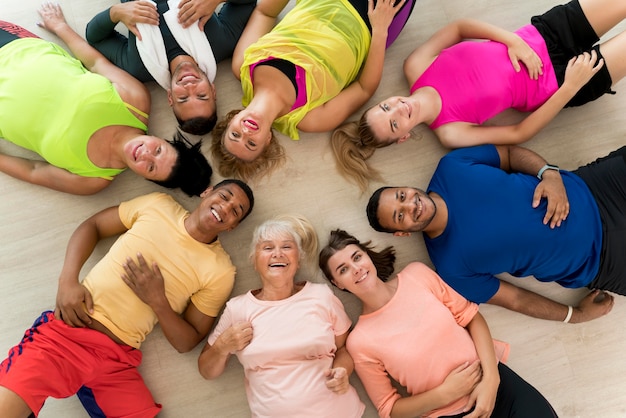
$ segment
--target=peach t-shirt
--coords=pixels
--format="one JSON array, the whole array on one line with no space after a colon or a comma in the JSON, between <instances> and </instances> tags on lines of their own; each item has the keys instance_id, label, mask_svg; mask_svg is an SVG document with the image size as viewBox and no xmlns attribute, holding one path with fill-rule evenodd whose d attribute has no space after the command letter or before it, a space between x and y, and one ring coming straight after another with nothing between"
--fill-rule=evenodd
<instances>
[{"instance_id":1,"label":"peach t-shirt","mask_svg":"<svg viewBox=\"0 0 626 418\"><path fill-rule=\"evenodd\" d=\"M478 357L472 338L465 328L478 311L478 306L462 297L450 287L432 270L422 263L411 263L398 274L398 285L396 293L388 303L375 312L361 316L347 340L347 347L354 360L356 370L380 416L389 417L394 404L401 396L392 385L387 373L407 389L408 394L423 393L441 384L452 370L465 362L474 362ZM468 399L464 397L446 406L430 412L427 416L453 415L461 412ZM508 344L494 341L497 359L504 361L508 354Z\"/></svg>"},{"instance_id":2,"label":"peach t-shirt","mask_svg":"<svg viewBox=\"0 0 626 418\"><path fill-rule=\"evenodd\" d=\"M365 408L353 387L344 395L337 395L326 387L324 371L331 368L336 350L335 337L346 333L352 324L341 303L326 284L306 282L302 290L289 298L277 301L261 301L250 292L236 297L227 302L225 309L215 329L209 337L208 343L213 345L220 334L232 325L242 321L251 321L253 329L252 342L242 350L235 353L244 368L246 391L252 417L293 418L320 417L340 417L344 418L361 417Z\"/></svg>"}]
</instances>

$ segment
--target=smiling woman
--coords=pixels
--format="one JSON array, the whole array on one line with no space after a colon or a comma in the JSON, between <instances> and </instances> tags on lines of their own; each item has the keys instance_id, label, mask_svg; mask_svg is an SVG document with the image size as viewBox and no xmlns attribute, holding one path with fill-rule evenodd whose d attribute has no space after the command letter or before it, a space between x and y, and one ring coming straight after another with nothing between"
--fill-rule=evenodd
<instances>
[{"instance_id":1,"label":"smiling woman","mask_svg":"<svg viewBox=\"0 0 626 418\"><path fill-rule=\"evenodd\" d=\"M504 364L508 354L508 344L492 340L487 323L478 311L478 306L462 297L451 288L433 271L422 263L412 262L394 276L395 251L392 246L376 252L369 241L363 243L343 230L338 229L331 232L328 245L320 252L319 265L327 279L334 285L355 295L362 303L362 314L347 340L347 348L354 361L356 371L380 416L495 417L512 417L516 416L550 418L557 417L551 406L539 392ZM403 396L392 383L392 378L403 386L408 394Z\"/></svg>"},{"instance_id":2,"label":"smiling woman","mask_svg":"<svg viewBox=\"0 0 626 418\"><path fill-rule=\"evenodd\" d=\"M264 222L255 231L252 242L250 258L261 279L262 287L230 300L199 358L200 373L207 379L217 378L224 370L231 354L235 354L244 367L248 401L253 417L268 416L329 417L361 417L365 408L349 381L353 366L344 345L351 322L339 301L325 284L294 280L301 263L310 262L317 252L317 237L311 224L305 218L297 216L284 216Z\"/></svg>"},{"instance_id":3,"label":"smiling woman","mask_svg":"<svg viewBox=\"0 0 626 418\"><path fill-rule=\"evenodd\" d=\"M92 194L108 186L116 175L129 168L140 176L170 188L180 187L190 195L199 194L208 186L212 171L206 159L199 151L199 145L189 148L180 135L172 141L146 135L150 96L144 85L113 65L84 41L67 23L58 5L44 4L40 10L42 21L41 26L60 37L80 61L72 57L62 48L10 23L0 21L0 58L4 64L0 69L0 108L3 116L0 128L0 137L40 155L47 161L34 161L0 153L0 171L24 181L72 194ZM34 107L31 98L42 96L59 100L40 100Z\"/></svg>"},{"instance_id":4,"label":"smiling woman","mask_svg":"<svg viewBox=\"0 0 626 418\"><path fill-rule=\"evenodd\" d=\"M233 54L232 67L235 76L241 80L244 109L231 111L216 127L213 133L212 151L222 175L247 179L268 174L284 162L284 152L273 133L275 129L295 140L299 139L299 130L306 132L326 132L334 129L369 99L375 92L380 82L386 48L396 39L411 13L416 0L380 0L375 2L364 0L300 0L276 25L277 17L289 2L285 0L269 0L258 3Z\"/></svg>"}]
</instances>

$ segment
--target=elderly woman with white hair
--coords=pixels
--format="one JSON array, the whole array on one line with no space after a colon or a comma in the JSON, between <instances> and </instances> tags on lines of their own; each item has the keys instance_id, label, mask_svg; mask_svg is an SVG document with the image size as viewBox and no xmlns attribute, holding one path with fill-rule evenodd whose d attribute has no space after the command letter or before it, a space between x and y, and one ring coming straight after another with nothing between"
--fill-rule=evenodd
<instances>
[{"instance_id":1,"label":"elderly woman with white hair","mask_svg":"<svg viewBox=\"0 0 626 418\"><path fill-rule=\"evenodd\" d=\"M246 391L252 416L293 417L361 417L365 408L354 389L349 383L349 377L353 370L353 363L344 346L351 323L340 301L326 284L294 280L300 266L316 257L318 244L316 233L307 219L297 216L284 216L264 222L254 232L250 258L261 279L262 287L233 298L227 303L224 311L201 354L198 361L200 373L207 379L217 378L223 372L231 354L235 354L244 367Z\"/></svg>"}]
</instances>

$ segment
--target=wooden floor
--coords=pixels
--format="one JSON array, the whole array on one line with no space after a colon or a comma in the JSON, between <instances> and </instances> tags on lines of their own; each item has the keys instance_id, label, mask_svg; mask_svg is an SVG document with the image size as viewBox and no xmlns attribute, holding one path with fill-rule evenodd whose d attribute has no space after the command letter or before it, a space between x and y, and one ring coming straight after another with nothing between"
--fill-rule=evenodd
<instances>
[{"instance_id":1,"label":"wooden floor","mask_svg":"<svg viewBox=\"0 0 626 418\"><path fill-rule=\"evenodd\" d=\"M161 189L129 172L123 174L105 191L93 197L72 196L29 185L0 174L0 353L4 353L20 340L23 332L41 311L54 307L58 279L68 238L79 223L96 211L142 194ZM589 323L573 325L536 320L492 306L480 306L496 338L509 342L512 346L509 365L547 397L561 417L612 418L626 417L626 328L618 323L626 317L626 304L623 297L617 297L614 309L608 316ZM328 143L329 134L304 134L299 142L281 138L290 156L288 164L278 173L254 186L257 202L254 212L237 230L223 235L222 242L239 270L234 295L258 286L259 282L247 259L248 246L254 227L274 214L292 212L303 214L313 221L324 245L330 229L341 227L363 239L372 239L381 245L394 244L398 252L398 269L414 259L429 263L421 236L397 238L373 232L367 224L364 209L369 193L363 194L337 174ZM244 389L242 369L236 360L231 361L225 374L215 381L204 381L197 371L196 362L200 347L188 354L180 355L167 343L158 326L143 346L144 360L141 370L157 401L163 404L162 417L244 417L249 415ZM562 167L572 169L625 144L626 83L616 85L617 95L606 96L581 108L565 110L542 132L526 145ZM408 90L402 72L402 62L409 52L445 23L460 17L480 18L512 30L528 22L530 17L549 9L557 1L465 0L420 0L405 30L388 52L383 82L371 104L391 95L406 95ZM426 186L438 160L445 152L429 131L423 127L418 130L422 138L376 152L372 163L384 173L385 184ZM19 24L49 40L59 41L36 26L38 0L2 1L0 18ZM68 21L81 35L91 16L113 4L114 0L60 0ZM150 132L168 138L175 132L175 121L167 105L165 93L155 84L150 84L153 99ZM241 90L226 61L220 66L216 82L220 115L240 106ZM74 418L87 416L74 396L69 399L48 401L40 416L46 418ZM526 279L524 286L563 302L575 304L585 293ZM352 296L340 294L349 313L355 320L360 307ZM377 416L356 376L353 381L367 406L366 417ZM101 244L83 272L105 253L112 240ZM29 155L4 141L0 141L0 152ZM193 208L199 201L172 192L186 207ZM314 281L323 281L318 272L300 278Z\"/></svg>"}]
</instances>

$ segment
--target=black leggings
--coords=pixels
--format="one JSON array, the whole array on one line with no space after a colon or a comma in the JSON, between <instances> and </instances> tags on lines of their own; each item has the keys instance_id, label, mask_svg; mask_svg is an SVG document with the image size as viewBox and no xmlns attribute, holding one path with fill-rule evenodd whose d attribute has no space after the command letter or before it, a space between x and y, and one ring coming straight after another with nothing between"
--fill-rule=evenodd
<instances>
[{"instance_id":1,"label":"black leggings","mask_svg":"<svg viewBox=\"0 0 626 418\"><path fill-rule=\"evenodd\" d=\"M499 363L498 368L500 376L500 384L498 388L496 402L491 417L494 418L510 418L515 417L524 418L528 417L537 418L553 418L558 416L549 403L537 390L504 364ZM468 412L452 416L440 417L441 418L461 418L472 412Z\"/></svg>"}]
</instances>

